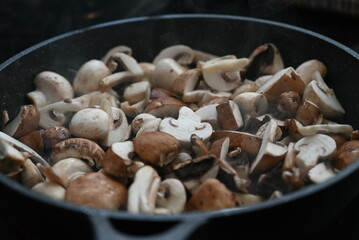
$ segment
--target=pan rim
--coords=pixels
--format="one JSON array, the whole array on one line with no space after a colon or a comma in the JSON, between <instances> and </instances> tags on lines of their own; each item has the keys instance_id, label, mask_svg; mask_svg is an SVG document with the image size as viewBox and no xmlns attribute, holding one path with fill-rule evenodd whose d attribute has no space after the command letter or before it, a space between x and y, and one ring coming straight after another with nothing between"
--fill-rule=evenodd
<instances>
[{"instance_id":1,"label":"pan rim","mask_svg":"<svg viewBox=\"0 0 359 240\"><path fill-rule=\"evenodd\" d=\"M321 191L342 180L359 170L359 161L356 161L349 167L341 171L334 177L320 184L315 184L285 195L280 198L263 202L246 207L240 207L220 210L216 211L198 212L187 212L176 215L165 216L158 215L133 214L123 211L111 211L99 209L94 209L65 202L54 200L36 193L19 184L8 178L4 175L0 174L0 183L28 197L44 204L88 215L100 215L115 219L123 219L137 221L177 221L193 219L194 217L205 218L213 218L234 215L251 213L274 207L295 201ZM270 20L266 20L250 17L216 14L165 14L167 15L136 17L137 18L122 19L98 24L64 33L48 39L32 46L11 57L0 65L0 71L22 57L48 44L62 39L71 36L100 28L123 24L153 20L200 18L221 19L250 22L275 26L303 33L327 42L339 48L359 61L359 54L343 44L323 35L310 30L288 24Z\"/></svg>"}]
</instances>

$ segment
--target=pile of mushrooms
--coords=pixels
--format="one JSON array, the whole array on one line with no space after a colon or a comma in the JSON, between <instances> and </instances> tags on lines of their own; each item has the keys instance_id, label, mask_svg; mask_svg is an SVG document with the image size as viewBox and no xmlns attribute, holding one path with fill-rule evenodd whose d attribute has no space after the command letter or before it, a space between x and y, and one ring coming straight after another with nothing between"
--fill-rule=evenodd
<instances>
[{"instance_id":1,"label":"pile of mushrooms","mask_svg":"<svg viewBox=\"0 0 359 240\"><path fill-rule=\"evenodd\" d=\"M112 49L101 59L90 59L79 68L75 77L70 81L57 73L49 71L40 72L34 79L36 89L26 95L33 104L23 105L16 116L8 116L7 112L3 111L3 126L0 135L0 172L34 191L55 199L96 208L112 210L126 210L131 213L156 214L176 214L186 211L202 211L245 206L276 198L312 184L320 183L330 178L359 158L359 132L346 124L338 123L345 113L334 92L324 80L328 71L324 63L316 59L311 59L297 66L285 66L278 48L272 43L266 43L253 50L250 56L240 58L234 55L218 56L200 51L184 45L169 46L158 53L152 62L139 62L132 55L132 49L126 46L118 46Z\"/></svg>"}]
</instances>

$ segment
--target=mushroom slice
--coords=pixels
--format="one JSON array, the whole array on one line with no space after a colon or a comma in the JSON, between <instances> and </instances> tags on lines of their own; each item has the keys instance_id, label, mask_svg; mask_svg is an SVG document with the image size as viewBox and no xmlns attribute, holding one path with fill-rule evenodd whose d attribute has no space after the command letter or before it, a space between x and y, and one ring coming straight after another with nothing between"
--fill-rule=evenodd
<instances>
[{"instance_id":1,"label":"mushroom slice","mask_svg":"<svg viewBox=\"0 0 359 240\"><path fill-rule=\"evenodd\" d=\"M140 62L139 65L142 69L144 73L144 75L142 81L149 81L150 83L152 82L154 77L154 73L156 65L152 64L153 63L144 62Z\"/></svg>"},{"instance_id":2,"label":"mushroom slice","mask_svg":"<svg viewBox=\"0 0 359 240\"><path fill-rule=\"evenodd\" d=\"M51 198L55 200L59 200L61 201L65 199L65 193L66 191L64 187L56 183L43 181L45 182L41 182L32 187L32 191L36 192Z\"/></svg>"},{"instance_id":3,"label":"mushroom slice","mask_svg":"<svg viewBox=\"0 0 359 240\"><path fill-rule=\"evenodd\" d=\"M139 76L129 71L123 71L121 72L117 72L107 76L101 79L98 83L98 88L101 92L105 92L109 90L110 88L121 84L133 82L138 79Z\"/></svg>"},{"instance_id":4,"label":"mushroom slice","mask_svg":"<svg viewBox=\"0 0 359 240\"><path fill-rule=\"evenodd\" d=\"M103 158L105 153L99 145L95 142L87 139L81 138L72 138L61 141L54 146L50 154L50 163L54 164L59 161L66 158L81 158L85 159L89 161L90 166L96 165L97 169L101 167Z\"/></svg>"},{"instance_id":5,"label":"mushroom slice","mask_svg":"<svg viewBox=\"0 0 359 240\"><path fill-rule=\"evenodd\" d=\"M309 170L308 175L309 179L313 182L316 183L320 183L325 181L335 176L336 175L334 171L327 166L326 166L325 162L321 162Z\"/></svg>"},{"instance_id":6,"label":"mushroom slice","mask_svg":"<svg viewBox=\"0 0 359 240\"><path fill-rule=\"evenodd\" d=\"M213 103L215 104L211 104L203 106L202 106L194 112L196 114L201 117L202 122L206 122L210 123L213 129L218 129L219 127L218 117L216 108L218 105L218 103Z\"/></svg>"},{"instance_id":7,"label":"mushroom slice","mask_svg":"<svg viewBox=\"0 0 359 240\"><path fill-rule=\"evenodd\" d=\"M173 171L177 177L183 180L186 180L200 177L210 170L216 161L216 156L210 153L193 159L189 159L184 161L175 160L171 165L171 167Z\"/></svg>"},{"instance_id":8,"label":"mushroom slice","mask_svg":"<svg viewBox=\"0 0 359 240\"><path fill-rule=\"evenodd\" d=\"M181 108L185 106L185 104L181 101L173 97L163 97L159 98L156 98L152 100L152 101L148 103L144 110L145 113L148 113L156 117L161 118L170 117L174 117L174 118L178 117L179 111Z\"/></svg>"},{"instance_id":9,"label":"mushroom slice","mask_svg":"<svg viewBox=\"0 0 359 240\"><path fill-rule=\"evenodd\" d=\"M50 104L43 107L39 109L40 117L39 126L46 129L55 126L64 125L67 120L66 113L72 112L76 112L84 108L88 108L91 100L91 95L84 95L73 99L66 99L63 101Z\"/></svg>"},{"instance_id":10,"label":"mushroom slice","mask_svg":"<svg viewBox=\"0 0 359 240\"><path fill-rule=\"evenodd\" d=\"M132 177L128 170L133 168L133 166L137 166L131 158L134 153L134 146L132 141L127 141L125 142L120 142L112 144L110 148L107 150L102 163L102 168L105 173L112 176L121 178Z\"/></svg>"},{"instance_id":11,"label":"mushroom slice","mask_svg":"<svg viewBox=\"0 0 359 240\"><path fill-rule=\"evenodd\" d=\"M315 72L318 71L322 77L325 77L327 73L327 68L324 63L316 59L312 59L307 61L306 61L301 64L296 68L296 72L300 75L306 87L312 80L314 80L316 77L314 75Z\"/></svg>"},{"instance_id":12,"label":"mushroom slice","mask_svg":"<svg viewBox=\"0 0 359 240\"><path fill-rule=\"evenodd\" d=\"M303 169L307 171L315 166L319 160L324 160L332 158L335 152L336 148L336 144L333 138L323 134L314 134L316 135L308 136L304 137L297 142L294 147L299 152L295 159L296 165Z\"/></svg>"},{"instance_id":13,"label":"mushroom slice","mask_svg":"<svg viewBox=\"0 0 359 240\"><path fill-rule=\"evenodd\" d=\"M144 74L143 70L142 69L139 65L137 61L131 56L122 52L117 52L113 54L112 54L110 60L120 64L126 72L127 71L128 71L135 75L135 81L139 81L140 79Z\"/></svg>"},{"instance_id":14,"label":"mushroom slice","mask_svg":"<svg viewBox=\"0 0 359 240\"><path fill-rule=\"evenodd\" d=\"M112 48L101 58L101 61L105 63L106 64L113 54L118 53L122 53L126 54L130 56L132 56L132 49L129 47L124 45L120 45Z\"/></svg>"},{"instance_id":15,"label":"mushroom slice","mask_svg":"<svg viewBox=\"0 0 359 240\"><path fill-rule=\"evenodd\" d=\"M244 69L248 65L249 61L247 58L235 59L230 59L221 57L223 58L218 58L210 60L205 63L202 68L203 76L206 83L212 88L218 91L230 91L238 87L241 81L240 71Z\"/></svg>"},{"instance_id":16,"label":"mushroom slice","mask_svg":"<svg viewBox=\"0 0 359 240\"><path fill-rule=\"evenodd\" d=\"M9 121L5 124L3 128L3 132L18 139L19 138L33 131L35 131L38 126L40 119L40 115L37 109L34 105L23 105L18 113L15 117L15 118Z\"/></svg>"},{"instance_id":17,"label":"mushroom slice","mask_svg":"<svg viewBox=\"0 0 359 240\"><path fill-rule=\"evenodd\" d=\"M179 153L180 147L180 143L175 137L168 133L162 132L148 132L143 134L133 139L134 151L137 155L139 155L144 162L152 165L161 167L166 165L170 163L175 159L176 159Z\"/></svg>"},{"instance_id":18,"label":"mushroom slice","mask_svg":"<svg viewBox=\"0 0 359 240\"><path fill-rule=\"evenodd\" d=\"M303 136L309 136L314 135L318 133L329 134L340 134L348 138L350 137L353 131L353 130L352 126L345 124L315 124L317 125L301 126L299 125L298 129L298 133L299 133Z\"/></svg>"},{"instance_id":19,"label":"mushroom slice","mask_svg":"<svg viewBox=\"0 0 359 240\"><path fill-rule=\"evenodd\" d=\"M70 83L66 78L57 73L49 71L44 71L38 74L37 74L34 80L34 83L36 87L36 90L31 92L26 95L32 102L38 110L42 107L51 103L62 101L66 99L70 99L74 97L74 92Z\"/></svg>"},{"instance_id":20,"label":"mushroom slice","mask_svg":"<svg viewBox=\"0 0 359 240\"><path fill-rule=\"evenodd\" d=\"M3 141L9 144L18 150L22 152L25 152L29 154L30 155L30 159L34 161L35 163L39 163L43 165L48 166L49 165L47 161L40 156L37 152L30 148L26 145L10 136L0 131L0 141Z\"/></svg>"},{"instance_id":21,"label":"mushroom slice","mask_svg":"<svg viewBox=\"0 0 359 240\"><path fill-rule=\"evenodd\" d=\"M259 74L257 73L266 74L274 74L284 68L284 64L280 53L277 47L272 43L266 43L264 44L259 46L253 51L249 57L250 63L248 70L248 74Z\"/></svg>"},{"instance_id":22,"label":"mushroom slice","mask_svg":"<svg viewBox=\"0 0 359 240\"><path fill-rule=\"evenodd\" d=\"M288 118L293 118L296 114L298 109L302 102L301 97L298 93L293 91L289 91L281 94L278 103L277 107L278 113L280 117L285 119Z\"/></svg>"},{"instance_id":23,"label":"mushroom slice","mask_svg":"<svg viewBox=\"0 0 359 240\"><path fill-rule=\"evenodd\" d=\"M317 76L316 80L311 81L305 89L303 95L303 99L312 102L317 105L325 118L337 118L343 116L345 113L345 111L336 97L333 89L329 88L324 81L318 72L316 72L315 76Z\"/></svg>"},{"instance_id":24,"label":"mushroom slice","mask_svg":"<svg viewBox=\"0 0 359 240\"><path fill-rule=\"evenodd\" d=\"M188 107L181 107L179 111L179 115L177 120L173 118L169 117L163 119L160 124L159 129L161 132L165 132L172 135L178 140L179 140L182 146L190 146L190 139L192 134L195 134L204 140L202 141L208 141L212 133L212 127L209 123L201 122L201 118L196 114Z\"/></svg>"},{"instance_id":25,"label":"mushroom slice","mask_svg":"<svg viewBox=\"0 0 359 240\"><path fill-rule=\"evenodd\" d=\"M23 185L29 188L31 188L37 184L44 181L44 179L41 173L34 163L29 159L26 159L23 165L22 164L21 177L21 181Z\"/></svg>"},{"instance_id":26,"label":"mushroom slice","mask_svg":"<svg viewBox=\"0 0 359 240\"><path fill-rule=\"evenodd\" d=\"M323 115L320 110L318 106L317 106L313 103L309 101L305 100L299 107L296 113L295 118L298 121L305 126L310 125L317 124L321 124L323 120Z\"/></svg>"},{"instance_id":27,"label":"mushroom slice","mask_svg":"<svg viewBox=\"0 0 359 240\"><path fill-rule=\"evenodd\" d=\"M202 73L202 71L201 70L197 68L193 68L185 71L177 77L174 80L171 86L170 90L176 93L180 94L184 94L185 92L189 92L194 90L197 84Z\"/></svg>"},{"instance_id":28,"label":"mushroom slice","mask_svg":"<svg viewBox=\"0 0 359 240\"><path fill-rule=\"evenodd\" d=\"M91 107L96 105L100 105L103 99L107 99L111 104L112 107L118 107L119 105L119 101L117 93L113 92L105 92L95 91L88 94L91 96L91 100L89 104Z\"/></svg>"},{"instance_id":29,"label":"mushroom slice","mask_svg":"<svg viewBox=\"0 0 359 240\"><path fill-rule=\"evenodd\" d=\"M82 95L95 91L99 90L99 82L104 78L110 75L111 73L110 69L101 61L96 59L92 59L84 63L77 72L75 77L73 81L73 88L76 95Z\"/></svg>"},{"instance_id":30,"label":"mushroom slice","mask_svg":"<svg viewBox=\"0 0 359 240\"><path fill-rule=\"evenodd\" d=\"M67 158L61 160L57 162L51 167L53 172L61 179L62 185L66 188L70 183L71 182L78 177L94 171L88 164L81 160L77 158Z\"/></svg>"},{"instance_id":31,"label":"mushroom slice","mask_svg":"<svg viewBox=\"0 0 359 240\"><path fill-rule=\"evenodd\" d=\"M10 145L10 144L3 140L0 140L0 172L6 174L10 174L17 173L19 172L21 167L24 163L26 159L26 157L19 151Z\"/></svg>"},{"instance_id":32,"label":"mushroom slice","mask_svg":"<svg viewBox=\"0 0 359 240\"><path fill-rule=\"evenodd\" d=\"M217 116L221 127L226 130L235 130L242 127L243 125L243 121L241 113L238 106L235 102L229 100L219 104L216 106Z\"/></svg>"},{"instance_id":33,"label":"mushroom slice","mask_svg":"<svg viewBox=\"0 0 359 240\"><path fill-rule=\"evenodd\" d=\"M242 149L249 154L253 156L258 154L261 145L262 139L259 137L255 135L244 132L225 130L221 130L219 131L214 131L211 137L211 141L213 142L214 141L225 137L229 137L230 141L230 147L232 148L236 148L238 147Z\"/></svg>"},{"instance_id":34,"label":"mushroom slice","mask_svg":"<svg viewBox=\"0 0 359 240\"><path fill-rule=\"evenodd\" d=\"M162 88L169 90L172 88L173 83L177 77L179 77L186 69L172 58L163 58L157 63L154 71L154 75L151 83L153 87L157 87Z\"/></svg>"},{"instance_id":35,"label":"mushroom slice","mask_svg":"<svg viewBox=\"0 0 359 240\"><path fill-rule=\"evenodd\" d=\"M122 207L126 205L128 193L125 185L111 178L100 172L93 172L79 177L74 180L68 185L65 196L65 201L73 203L82 205L93 208L98 208L112 210L117 210Z\"/></svg>"},{"instance_id":36,"label":"mushroom slice","mask_svg":"<svg viewBox=\"0 0 359 240\"><path fill-rule=\"evenodd\" d=\"M192 49L189 47L185 45L175 45L168 47L161 50L159 54L154 58L153 63L153 64L157 65L160 60L165 58L169 58L173 59L182 65L188 65L192 63L194 58L194 54Z\"/></svg>"},{"instance_id":37,"label":"mushroom slice","mask_svg":"<svg viewBox=\"0 0 359 240\"><path fill-rule=\"evenodd\" d=\"M161 181L159 176L155 169L149 166L144 166L136 172L135 177L133 182L130 186L128 192L128 201L127 208L128 212L133 213L154 213L155 209L156 199L158 190L160 186Z\"/></svg>"},{"instance_id":38,"label":"mushroom slice","mask_svg":"<svg viewBox=\"0 0 359 240\"><path fill-rule=\"evenodd\" d=\"M267 100L271 103L277 103L279 100L281 94L285 92L293 91L301 95L304 89L304 83L300 77L291 66L275 73L272 78L263 84L257 91L259 93L263 93Z\"/></svg>"},{"instance_id":39,"label":"mushroom slice","mask_svg":"<svg viewBox=\"0 0 359 240\"><path fill-rule=\"evenodd\" d=\"M238 94L233 100L238 106L242 114L251 116L252 117L257 117L266 113L267 113L268 109L268 102L266 98L263 94L255 92L243 92L245 93Z\"/></svg>"},{"instance_id":40,"label":"mushroom slice","mask_svg":"<svg viewBox=\"0 0 359 240\"><path fill-rule=\"evenodd\" d=\"M235 193L235 197L236 205L241 206L246 206L262 202L264 200L258 195L251 194L245 193Z\"/></svg>"},{"instance_id":41,"label":"mushroom slice","mask_svg":"<svg viewBox=\"0 0 359 240\"><path fill-rule=\"evenodd\" d=\"M238 95L242 93L249 92L256 92L259 87L260 86L256 83L252 81L247 81L247 83L246 80L240 86L235 89L234 90L230 98L232 100Z\"/></svg>"},{"instance_id":42,"label":"mushroom slice","mask_svg":"<svg viewBox=\"0 0 359 240\"><path fill-rule=\"evenodd\" d=\"M171 178L169 178L162 181L158 190L157 194L156 203L156 207L163 208L169 211L170 214L177 214L181 213L184 209L187 199L186 195L186 191L182 183L182 182L177 179Z\"/></svg>"},{"instance_id":43,"label":"mushroom slice","mask_svg":"<svg viewBox=\"0 0 359 240\"><path fill-rule=\"evenodd\" d=\"M260 149L256 157L251 166L250 171L251 173L256 172L262 172L270 169L276 165L279 161L283 160L287 152L286 148L277 144L272 143L278 140L281 134L277 134L280 130L278 126L274 120L270 120L270 121L266 128L264 132Z\"/></svg>"},{"instance_id":44,"label":"mushroom slice","mask_svg":"<svg viewBox=\"0 0 359 240\"><path fill-rule=\"evenodd\" d=\"M348 166L359 159L359 140L352 140L343 144L337 151L333 159L332 163L334 168L340 170L341 170Z\"/></svg>"},{"instance_id":45,"label":"mushroom slice","mask_svg":"<svg viewBox=\"0 0 359 240\"><path fill-rule=\"evenodd\" d=\"M219 56L211 54L207 52L201 51L197 49L192 49L194 54L194 58L193 61L194 63L205 62L215 58L219 58L217 57Z\"/></svg>"},{"instance_id":46,"label":"mushroom slice","mask_svg":"<svg viewBox=\"0 0 359 240\"><path fill-rule=\"evenodd\" d=\"M134 104L143 100L147 98L149 98L151 92L150 83L147 81L143 81L139 82L133 83L125 88L123 95L124 99L129 102L130 105Z\"/></svg>"},{"instance_id":47,"label":"mushroom slice","mask_svg":"<svg viewBox=\"0 0 359 240\"><path fill-rule=\"evenodd\" d=\"M186 205L186 211L195 211L218 210L226 208L230 208L235 206L235 198L233 193L229 190L228 190L226 186L218 180L213 178L209 178L199 188L197 192L193 194L191 198L188 201Z\"/></svg>"}]
</instances>

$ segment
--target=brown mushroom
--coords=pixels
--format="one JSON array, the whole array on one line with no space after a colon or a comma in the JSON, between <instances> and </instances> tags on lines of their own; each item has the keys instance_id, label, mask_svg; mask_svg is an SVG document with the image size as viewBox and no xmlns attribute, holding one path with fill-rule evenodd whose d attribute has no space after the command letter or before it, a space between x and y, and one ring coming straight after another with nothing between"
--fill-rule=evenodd
<instances>
[{"instance_id":1,"label":"brown mushroom","mask_svg":"<svg viewBox=\"0 0 359 240\"><path fill-rule=\"evenodd\" d=\"M332 163L334 168L341 170L353 163L355 161L359 159L359 141L357 140L352 140L343 144L337 151L333 159Z\"/></svg>"}]
</instances>

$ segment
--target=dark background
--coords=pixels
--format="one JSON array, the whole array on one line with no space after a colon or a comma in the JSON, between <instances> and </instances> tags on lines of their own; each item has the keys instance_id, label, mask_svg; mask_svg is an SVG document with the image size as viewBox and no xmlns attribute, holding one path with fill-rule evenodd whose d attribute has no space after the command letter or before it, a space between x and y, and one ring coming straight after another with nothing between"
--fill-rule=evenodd
<instances>
[{"instance_id":1,"label":"dark background","mask_svg":"<svg viewBox=\"0 0 359 240\"><path fill-rule=\"evenodd\" d=\"M359 52L359 10L349 6L350 11L336 10L333 5L323 8L316 8L304 6L293 0L223 0L219 1L199 0L120 0L89 0L85 1L67 0L0 0L0 63L23 50L37 43L62 33L104 22L120 19L142 16L148 16L164 14L189 13L210 13L246 16L283 22L305 28L319 33L335 40L347 46L355 51ZM320 235L315 239L359 239L359 196L339 218ZM6 216L0 213L0 239L24 239L24 230L16 227L16 223L10 216ZM327 199L332 202L335 209L335 199ZM346 63L338 63L339 66Z\"/></svg>"}]
</instances>

